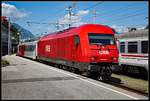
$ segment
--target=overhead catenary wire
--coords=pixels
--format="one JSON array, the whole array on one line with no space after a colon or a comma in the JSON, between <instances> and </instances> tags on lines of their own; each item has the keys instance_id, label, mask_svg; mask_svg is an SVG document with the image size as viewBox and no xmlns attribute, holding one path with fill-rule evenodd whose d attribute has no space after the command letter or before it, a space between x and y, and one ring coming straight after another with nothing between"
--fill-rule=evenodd
<instances>
[{"instance_id":1,"label":"overhead catenary wire","mask_svg":"<svg viewBox=\"0 0 150 101\"><path fill-rule=\"evenodd\" d=\"M102 2L102 1L95 4L84 9L82 10L87 10L92 9L98 6L98 5L104 3ZM124 7L111 10L111 11L120 10L129 10L130 7L130 10L133 6L131 7L129 6L133 4L131 4L129 5L125 5L128 7ZM58 23L60 22L57 22L57 24L55 23L56 24L52 23L54 24L50 23L52 24L49 23L49 25L56 25L56 26L58 30L59 27ZM111 13L107 12L109 13L105 12L100 14L103 14L102 17L105 13L106 15L110 15L114 12ZM37 21L37 24L47 24L45 23L38 23ZM97 17L99 14L96 14ZM138 3L133 3L136 4ZM116 14L119 15L120 15L120 14ZM114 22L113 20L112 22ZM66 8L66 7L65 6L65 8ZM61 11L62 13L62 10ZM113 13L113 15L114 15L114 14ZM123 15L121 15L121 16L122 16ZM129 18L130 18L130 17L129 16ZM121 19L122 19L122 18L121 17ZM127 17L127 19L128 19L128 18ZM116 18L116 20L117 20L117 19ZM116 23L116 22L115 21L115 23Z\"/></svg>"},{"instance_id":2,"label":"overhead catenary wire","mask_svg":"<svg viewBox=\"0 0 150 101\"><path fill-rule=\"evenodd\" d=\"M133 14L128 15L130 14L124 14L126 13L121 14L120 13L118 14L117 12L116 16L114 13L115 17L117 17L118 18L119 16L119 20L121 17L123 19L127 16L133 15L137 13L138 12L139 14L139 10L141 11L145 9L143 8L141 9L135 10L134 12L129 12ZM105 21L104 22L109 22L108 21L113 22L109 20L111 20L112 19L107 19L108 20L106 21L105 20L106 20L107 17L105 17L105 19L102 17L102 18L99 19L102 20L103 20ZM113 21L118 20L118 19L114 18ZM109 17L111 16L107 16Z\"/></svg>"},{"instance_id":3,"label":"overhead catenary wire","mask_svg":"<svg viewBox=\"0 0 150 101\"><path fill-rule=\"evenodd\" d=\"M55 27L58 31L59 29L59 25L64 26L65 25L69 25L67 24L60 24L57 22L51 22L47 23L43 22L33 22L27 21L28 26L30 26L31 22L33 24L44 24L51 25L55 25Z\"/></svg>"},{"instance_id":4,"label":"overhead catenary wire","mask_svg":"<svg viewBox=\"0 0 150 101\"><path fill-rule=\"evenodd\" d=\"M31 21L32 22L27 21L28 26L30 26L31 22L33 24L45 24L52 25L56 25L56 28L59 29L59 25L63 26L68 25L70 24L60 24L58 20L55 22L43 23L39 22L35 22ZM63 10L61 8L61 12L60 9L58 13L56 13L56 14L60 13L58 14L62 13ZM74 2L73 5L74 9L76 5L76 2ZM45 20L44 18L44 22L47 18L49 18L48 16ZM64 9L66 8L65 6ZM58 16L58 15L57 14L57 16ZM43 20L42 19L42 21L43 21Z\"/></svg>"},{"instance_id":5,"label":"overhead catenary wire","mask_svg":"<svg viewBox=\"0 0 150 101\"><path fill-rule=\"evenodd\" d=\"M60 10L57 10L59 11L54 14L58 14L54 17L56 17L60 16L60 14L64 13L64 10L61 9L66 9L66 7L61 8ZM76 1L73 1L73 5L72 5L74 8L75 10L76 5ZM39 20L41 21L44 21L48 19L49 17L49 16L43 20ZM59 20L55 21L58 22L58 21ZM53 14L53 16L54 16L54 15Z\"/></svg>"},{"instance_id":6,"label":"overhead catenary wire","mask_svg":"<svg viewBox=\"0 0 150 101\"><path fill-rule=\"evenodd\" d=\"M133 15L129 15L123 18L116 19L110 22L112 24L113 21L115 23L121 20L123 21L123 20L125 20L132 17L137 17L137 15L141 16L141 14L144 14L148 12L142 12L142 13L134 13ZM143 15L142 16L143 16Z\"/></svg>"},{"instance_id":7,"label":"overhead catenary wire","mask_svg":"<svg viewBox=\"0 0 150 101\"><path fill-rule=\"evenodd\" d=\"M115 11L116 13L116 11L125 10L129 9L129 10L134 7L133 4L128 4L130 5L124 5L128 7L121 7L114 9L109 10L112 12L111 14L110 12L107 12L96 14L99 15L101 14L102 17L104 14L107 15L112 15L112 13L113 13L115 13L111 11ZM133 3L136 4L140 4L138 3Z\"/></svg>"},{"instance_id":8,"label":"overhead catenary wire","mask_svg":"<svg viewBox=\"0 0 150 101\"><path fill-rule=\"evenodd\" d=\"M97 3L89 7L84 9L85 10L90 9L102 3L103 2L98 2L100 3ZM33 22L31 23L38 24L57 24L55 23L45 23L37 22ZM29 25L29 23L31 22L27 21L28 25ZM62 10L60 11L59 12L59 13L63 11ZM75 6L75 4L72 5ZM44 22L46 20L45 18ZM64 9L66 8L65 6ZM57 23L58 23L58 22L57 21Z\"/></svg>"},{"instance_id":9,"label":"overhead catenary wire","mask_svg":"<svg viewBox=\"0 0 150 101\"><path fill-rule=\"evenodd\" d=\"M118 13L112 15L118 16L117 17L121 15L122 16L126 16L128 14L123 12L123 14L121 13L122 14ZM144 8L140 9L134 10L134 12L130 12L128 13L133 13L133 14L140 11L144 10L146 8ZM109 15L108 17L110 17ZM103 18L103 17L102 16L102 18ZM106 18L106 17L105 16L105 18Z\"/></svg>"},{"instance_id":10,"label":"overhead catenary wire","mask_svg":"<svg viewBox=\"0 0 150 101\"><path fill-rule=\"evenodd\" d=\"M143 23L136 22L136 25L135 23L133 24L127 25L124 23L119 23L119 25L117 24L114 25L117 26L121 26L119 27L130 28L128 27L135 28L144 28L142 29L146 28L146 27L145 23L143 26ZM137 17L139 16L132 15L133 16L129 16L125 19L124 20L128 19L128 18L132 18ZM112 26L114 23L116 23L116 22L113 23L110 23L106 25ZM119 21L123 21L123 20L119 20ZM139 14L140 17L141 14ZM127 20L126 22L128 23ZM137 13L136 15L138 15ZM123 24L124 24L124 25L123 26Z\"/></svg>"},{"instance_id":11,"label":"overhead catenary wire","mask_svg":"<svg viewBox=\"0 0 150 101\"><path fill-rule=\"evenodd\" d=\"M61 8L59 11L58 9L58 12L54 13L58 15L54 17L56 17L62 13L63 13L63 10L61 10L67 8L65 7ZM44 21L48 19L49 17L49 16L45 18L42 20L38 20L40 21ZM54 15L53 14L53 16L54 16Z\"/></svg>"},{"instance_id":12,"label":"overhead catenary wire","mask_svg":"<svg viewBox=\"0 0 150 101\"><path fill-rule=\"evenodd\" d=\"M127 26L128 25L128 26L145 26L145 23L142 22L142 23L140 22L140 23L136 21L134 21L134 23L133 23L133 19L131 19L132 22L132 24L128 25L130 20L129 20L131 18L139 17L139 16L134 16L134 17L127 18L128 19L128 21L125 22L123 23L119 23L119 24L117 24L118 26L126 25ZM112 25L115 24L116 22L113 23L109 23L109 26L110 24ZM120 20L120 22L123 20ZM141 15L140 15L141 16ZM144 18L144 17L143 17ZM126 19L125 20L126 20ZM147 22L148 23L148 22Z\"/></svg>"},{"instance_id":13,"label":"overhead catenary wire","mask_svg":"<svg viewBox=\"0 0 150 101\"><path fill-rule=\"evenodd\" d=\"M97 6L98 6L98 5L103 3L101 0L100 2L93 5L82 10L88 10L93 8Z\"/></svg>"},{"instance_id":14,"label":"overhead catenary wire","mask_svg":"<svg viewBox=\"0 0 150 101\"><path fill-rule=\"evenodd\" d=\"M97 14L97 17L99 17L100 14L101 14L100 18L107 18L103 16L106 16L106 15L109 17L113 15L123 15L119 13L114 13L114 12L110 13L110 11L109 12L99 13L99 14ZM134 9L133 6L131 6L131 4L128 5L126 5L127 7L121 7L121 8L113 9L113 10L111 10L111 11L115 11L116 12L116 11L120 11L120 10L126 10L126 11L131 9ZM89 20L91 19L92 16L91 17L89 17ZM139 4L139 3L134 3L134 4ZM142 10L144 10L143 7ZM137 12L138 10L136 10ZM110 15L110 16L107 15ZM133 5L133 4L132 4ZM140 9L139 9L140 10ZM123 12L124 13L124 12ZM114 13L114 14L113 13Z\"/></svg>"}]
</instances>

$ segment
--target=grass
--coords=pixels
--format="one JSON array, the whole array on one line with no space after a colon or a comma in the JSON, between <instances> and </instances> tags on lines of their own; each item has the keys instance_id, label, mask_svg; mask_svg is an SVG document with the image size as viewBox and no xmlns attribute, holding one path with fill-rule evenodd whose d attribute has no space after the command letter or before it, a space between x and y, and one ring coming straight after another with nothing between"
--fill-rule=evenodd
<instances>
[{"instance_id":1,"label":"grass","mask_svg":"<svg viewBox=\"0 0 150 101\"><path fill-rule=\"evenodd\" d=\"M139 91L143 93L148 93L148 84L149 86L148 81L144 80L131 77L130 77L123 75L118 75L113 73L112 76L113 77L120 78L121 80L122 85L121 83L121 85L135 90Z\"/></svg>"},{"instance_id":2,"label":"grass","mask_svg":"<svg viewBox=\"0 0 150 101\"><path fill-rule=\"evenodd\" d=\"M4 59L2 59L1 62L2 67L9 65L10 65L9 61L8 61Z\"/></svg>"}]
</instances>

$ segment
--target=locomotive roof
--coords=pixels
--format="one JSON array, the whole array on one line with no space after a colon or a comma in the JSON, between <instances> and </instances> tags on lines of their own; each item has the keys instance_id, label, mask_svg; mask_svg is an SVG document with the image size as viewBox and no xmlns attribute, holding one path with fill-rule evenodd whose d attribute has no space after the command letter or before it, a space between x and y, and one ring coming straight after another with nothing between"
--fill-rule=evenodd
<instances>
[{"instance_id":1,"label":"locomotive roof","mask_svg":"<svg viewBox=\"0 0 150 101\"><path fill-rule=\"evenodd\" d=\"M95 28L97 30L101 30L106 31L106 29L108 33L114 33L114 30L108 26L104 25L96 24L86 24L82 25L78 27L73 27L60 31L48 34L40 38L40 41L44 40L48 40L50 38L54 37L58 35L60 36L69 35L77 34L79 32L83 29L88 30ZM75 31L75 33L72 33L70 34L66 32L72 32ZM101 29L99 28L102 27Z\"/></svg>"},{"instance_id":2,"label":"locomotive roof","mask_svg":"<svg viewBox=\"0 0 150 101\"><path fill-rule=\"evenodd\" d=\"M124 38L128 38L141 37L148 37L148 32L149 34L148 29L144 29L142 30L138 30L130 32L126 32L121 34L117 34L116 37L116 38L120 39Z\"/></svg>"},{"instance_id":3,"label":"locomotive roof","mask_svg":"<svg viewBox=\"0 0 150 101\"><path fill-rule=\"evenodd\" d=\"M53 35L60 34L64 32L66 32L72 29L77 28L75 27L72 27L59 31L51 33L48 34L42 37L42 38L46 38Z\"/></svg>"}]
</instances>

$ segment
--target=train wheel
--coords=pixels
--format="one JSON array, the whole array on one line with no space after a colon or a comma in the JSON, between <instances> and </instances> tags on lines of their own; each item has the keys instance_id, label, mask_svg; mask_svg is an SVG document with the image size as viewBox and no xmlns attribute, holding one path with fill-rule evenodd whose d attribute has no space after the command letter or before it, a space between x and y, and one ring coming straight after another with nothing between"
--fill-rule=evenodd
<instances>
[{"instance_id":1,"label":"train wheel","mask_svg":"<svg viewBox=\"0 0 150 101\"><path fill-rule=\"evenodd\" d=\"M76 68L72 67L71 68L71 72L76 73L77 72Z\"/></svg>"},{"instance_id":2,"label":"train wheel","mask_svg":"<svg viewBox=\"0 0 150 101\"><path fill-rule=\"evenodd\" d=\"M73 67L70 67L70 72L74 72Z\"/></svg>"},{"instance_id":3,"label":"train wheel","mask_svg":"<svg viewBox=\"0 0 150 101\"><path fill-rule=\"evenodd\" d=\"M58 68L61 69L62 69L62 65L58 65Z\"/></svg>"},{"instance_id":4,"label":"train wheel","mask_svg":"<svg viewBox=\"0 0 150 101\"><path fill-rule=\"evenodd\" d=\"M88 71L84 71L80 74L87 77L89 77L91 76L91 72L87 70Z\"/></svg>"},{"instance_id":5,"label":"train wheel","mask_svg":"<svg viewBox=\"0 0 150 101\"><path fill-rule=\"evenodd\" d=\"M68 69L69 72L72 72L72 67L69 66Z\"/></svg>"},{"instance_id":6,"label":"train wheel","mask_svg":"<svg viewBox=\"0 0 150 101\"><path fill-rule=\"evenodd\" d=\"M99 72L91 72L90 78L91 76L92 79L96 79L96 81L99 77Z\"/></svg>"},{"instance_id":7,"label":"train wheel","mask_svg":"<svg viewBox=\"0 0 150 101\"><path fill-rule=\"evenodd\" d=\"M62 69L65 70L67 69L66 66L62 65Z\"/></svg>"},{"instance_id":8,"label":"train wheel","mask_svg":"<svg viewBox=\"0 0 150 101\"><path fill-rule=\"evenodd\" d=\"M81 70L80 72L79 69L76 68L76 72L77 74L81 74Z\"/></svg>"},{"instance_id":9,"label":"train wheel","mask_svg":"<svg viewBox=\"0 0 150 101\"><path fill-rule=\"evenodd\" d=\"M110 68L111 67L106 66L108 67L104 67L104 65L100 71L100 76L98 76L98 80L107 81L110 79L112 72Z\"/></svg>"},{"instance_id":10,"label":"train wheel","mask_svg":"<svg viewBox=\"0 0 150 101\"><path fill-rule=\"evenodd\" d=\"M59 65L57 64L54 65L56 66L54 67L59 68Z\"/></svg>"},{"instance_id":11,"label":"train wheel","mask_svg":"<svg viewBox=\"0 0 150 101\"><path fill-rule=\"evenodd\" d=\"M68 66L66 66L66 70L69 71L70 71L70 67Z\"/></svg>"}]
</instances>

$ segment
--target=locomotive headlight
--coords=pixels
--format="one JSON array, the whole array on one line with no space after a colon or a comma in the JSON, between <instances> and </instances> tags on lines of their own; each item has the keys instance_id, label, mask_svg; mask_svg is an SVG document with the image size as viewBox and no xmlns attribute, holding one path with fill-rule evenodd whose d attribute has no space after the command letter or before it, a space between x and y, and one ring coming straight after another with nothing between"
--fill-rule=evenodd
<instances>
[{"instance_id":1,"label":"locomotive headlight","mask_svg":"<svg viewBox=\"0 0 150 101\"><path fill-rule=\"evenodd\" d=\"M95 58L93 57L91 57L91 60L95 60Z\"/></svg>"},{"instance_id":2,"label":"locomotive headlight","mask_svg":"<svg viewBox=\"0 0 150 101\"><path fill-rule=\"evenodd\" d=\"M113 60L117 60L117 58L115 57L113 57Z\"/></svg>"}]
</instances>

